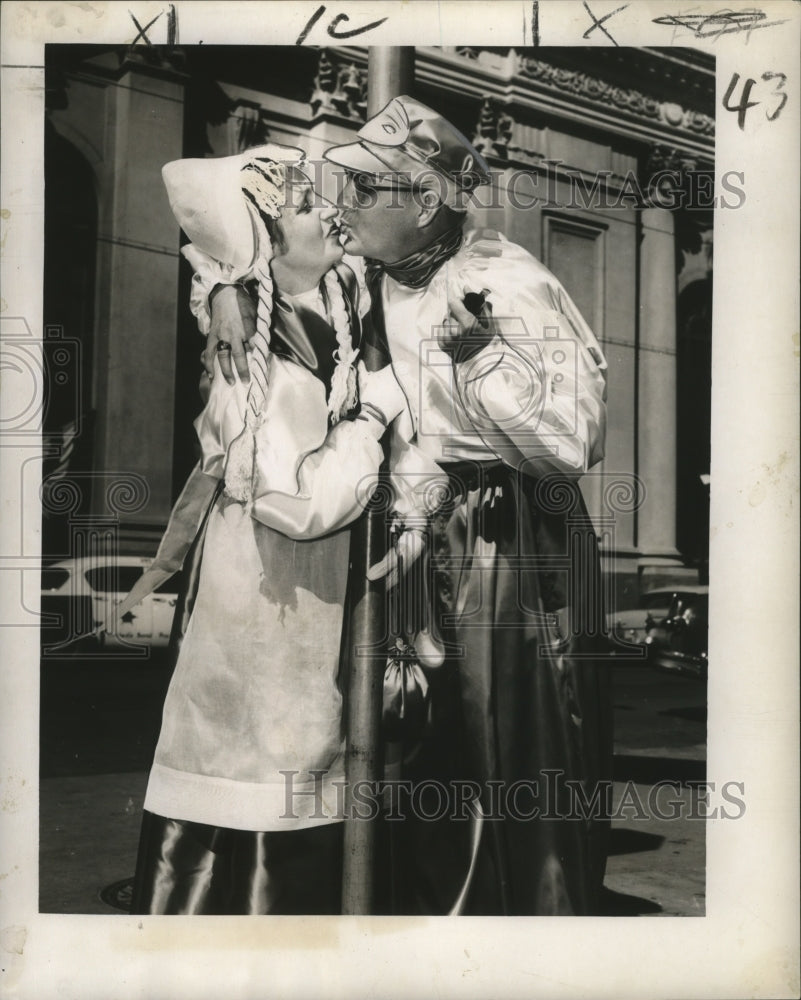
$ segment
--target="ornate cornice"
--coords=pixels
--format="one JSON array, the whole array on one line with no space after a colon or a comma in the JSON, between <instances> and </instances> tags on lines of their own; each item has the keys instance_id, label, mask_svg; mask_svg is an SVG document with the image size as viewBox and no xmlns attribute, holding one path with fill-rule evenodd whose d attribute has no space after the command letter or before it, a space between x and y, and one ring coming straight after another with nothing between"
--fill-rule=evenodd
<instances>
[{"instance_id":1,"label":"ornate cornice","mask_svg":"<svg viewBox=\"0 0 801 1000\"><path fill-rule=\"evenodd\" d=\"M713 163L715 119L698 108L680 104L671 93L671 100L644 88L621 83L622 70L616 65L607 78L593 72L552 62L531 50L523 54L509 48L505 52L464 47L458 50L418 49L417 76L431 87L478 93L484 98L491 97L518 123L558 127L565 119L596 133L610 133L646 147L669 146L697 162ZM647 52L637 50L639 63L652 61L654 71L676 72L672 65ZM640 64L631 76L640 80L644 75ZM665 81L660 79L659 91L666 93Z\"/></svg>"},{"instance_id":2,"label":"ornate cornice","mask_svg":"<svg viewBox=\"0 0 801 1000\"><path fill-rule=\"evenodd\" d=\"M584 72L554 66L540 59L524 56L517 56L517 75L537 81L560 93L567 93L604 107L610 106L634 116L654 121L674 129L687 132L695 136L714 136L715 126L714 118L695 110L684 108L676 102L660 101L635 88L617 86Z\"/></svg>"},{"instance_id":3,"label":"ornate cornice","mask_svg":"<svg viewBox=\"0 0 801 1000\"><path fill-rule=\"evenodd\" d=\"M564 130L566 121L596 136L605 134L623 141L628 149L646 152L655 147L675 148L678 156L699 165L711 165L714 158L714 119L708 112L711 69L691 61L644 49L626 50L626 59L618 52L586 59L584 54L593 50L562 50L544 55L542 50L420 47L416 52L415 79L425 90L444 93L458 99L475 98L486 120L488 100L519 129L533 131L547 127ZM498 133L494 123L485 132L485 120L479 119L474 130L486 153L508 159L516 144L514 134L505 139L509 123ZM366 67L367 49L341 48L329 51L335 58L356 68ZM591 62L592 71L563 64L570 58ZM519 145L523 160L537 159L537 151Z\"/></svg>"}]
</instances>

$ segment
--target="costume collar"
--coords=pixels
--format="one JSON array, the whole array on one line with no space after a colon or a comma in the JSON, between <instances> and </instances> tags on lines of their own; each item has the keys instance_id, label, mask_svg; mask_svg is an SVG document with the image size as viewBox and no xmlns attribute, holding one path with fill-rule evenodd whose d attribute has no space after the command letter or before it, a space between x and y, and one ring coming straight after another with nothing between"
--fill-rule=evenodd
<instances>
[{"instance_id":1,"label":"costume collar","mask_svg":"<svg viewBox=\"0 0 801 1000\"><path fill-rule=\"evenodd\" d=\"M283 295L276 289L274 304L270 348L273 353L303 366L324 383L327 395L330 390L332 377L336 364L334 353L337 348L336 332L331 324L315 310L297 299ZM358 343L360 332L357 309L355 305L355 279L349 270L338 268L345 294L346 305L350 314L353 343Z\"/></svg>"},{"instance_id":2,"label":"costume collar","mask_svg":"<svg viewBox=\"0 0 801 1000\"><path fill-rule=\"evenodd\" d=\"M367 259L368 270L377 273L385 273L398 282L412 288L421 288L428 284L436 272L443 264L457 253L463 242L463 231L461 225L446 232L436 240L421 250L407 256L399 261L389 264Z\"/></svg>"}]
</instances>

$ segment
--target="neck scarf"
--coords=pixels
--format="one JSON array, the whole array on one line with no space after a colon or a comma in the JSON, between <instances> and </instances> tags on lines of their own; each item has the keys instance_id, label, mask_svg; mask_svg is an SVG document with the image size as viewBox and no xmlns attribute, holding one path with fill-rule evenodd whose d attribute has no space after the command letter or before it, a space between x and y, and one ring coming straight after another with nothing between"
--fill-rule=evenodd
<instances>
[{"instance_id":1,"label":"neck scarf","mask_svg":"<svg viewBox=\"0 0 801 1000\"><path fill-rule=\"evenodd\" d=\"M385 273L398 282L412 288L421 288L428 284L435 273L446 261L455 255L461 246L463 238L462 226L458 226L449 230L428 246L396 262L389 264L367 259L367 268L372 274Z\"/></svg>"},{"instance_id":2,"label":"neck scarf","mask_svg":"<svg viewBox=\"0 0 801 1000\"><path fill-rule=\"evenodd\" d=\"M369 315L363 318L362 356L369 370L379 369L390 361L381 293L381 277L385 273L400 283L412 288L421 288L428 284L438 269L458 251L463 241L462 226L457 227L445 233L426 248L389 265L375 260L366 259L366 281L371 301Z\"/></svg>"}]
</instances>

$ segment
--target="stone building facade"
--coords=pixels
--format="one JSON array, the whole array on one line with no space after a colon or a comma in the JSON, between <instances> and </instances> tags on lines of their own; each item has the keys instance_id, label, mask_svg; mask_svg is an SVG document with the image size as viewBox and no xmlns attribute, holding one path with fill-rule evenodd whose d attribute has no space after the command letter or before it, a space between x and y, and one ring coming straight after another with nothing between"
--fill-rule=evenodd
<instances>
[{"instance_id":1,"label":"stone building facade","mask_svg":"<svg viewBox=\"0 0 801 1000\"><path fill-rule=\"evenodd\" d=\"M695 578L708 553L708 489L699 478L709 471L711 349L712 181L714 146L714 61L707 55L683 49L496 49L418 47L414 52L414 95L442 112L475 142L493 168L494 182L473 211L478 223L494 226L538 256L563 281L604 346L609 363L609 434L606 460L583 484L621 605L633 603L642 587L669 578ZM49 387L48 430L73 427L45 461L45 476L72 478L81 488L69 515L111 524L122 550L152 552L178 490L195 461L192 420L200 405L196 390L202 344L187 309L189 272L179 253L180 237L160 180L161 166L175 157L228 155L269 140L304 146L313 161L331 144L350 141L366 116L368 48L187 47L175 49L47 46L45 323L55 350L61 337L80 342L78 392ZM45 546L52 557L69 544L64 509L48 508L45 488ZM125 483L129 502L108 508L115 484ZM322 170L317 180L330 195L334 180Z\"/></svg>"}]
</instances>

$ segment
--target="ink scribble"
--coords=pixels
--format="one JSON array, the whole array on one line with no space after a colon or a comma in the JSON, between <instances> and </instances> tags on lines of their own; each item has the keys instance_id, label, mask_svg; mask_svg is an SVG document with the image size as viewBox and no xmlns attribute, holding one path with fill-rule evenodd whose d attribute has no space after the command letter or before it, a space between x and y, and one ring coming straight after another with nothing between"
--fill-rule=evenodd
<instances>
[{"instance_id":1,"label":"ink scribble","mask_svg":"<svg viewBox=\"0 0 801 1000\"><path fill-rule=\"evenodd\" d=\"M616 14L626 9L629 5L625 4L606 14L599 19L590 8L586 0L583 0L583 5L587 13L594 23L583 33L583 39L587 39L592 32L598 29L617 47L618 43L605 26L604 23Z\"/></svg>"},{"instance_id":2,"label":"ink scribble","mask_svg":"<svg viewBox=\"0 0 801 1000\"><path fill-rule=\"evenodd\" d=\"M685 28L698 39L717 38L725 34L746 32L749 36L753 30L784 24L786 20L767 20L767 14L756 8L735 11L726 8L710 14L689 13L672 15L664 15L653 20L654 24Z\"/></svg>"},{"instance_id":3,"label":"ink scribble","mask_svg":"<svg viewBox=\"0 0 801 1000\"><path fill-rule=\"evenodd\" d=\"M336 39L348 39L369 31L383 24L388 18L386 17L362 26L346 30L337 28L339 24L350 20L349 15L340 12L331 21L327 28L328 35ZM320 5L310 18L296 40L296 45L302 45L313 27L326 11L325 5Z\"/></svg>"},{"instance_id":4,"label":"ink scribble","mask_svg":"<svg viewBox=\"0 0 801 1000\"><path fill-rule=\"evenodd\" d=\"M137 33L130 45L130 49L134 48L140 38L148 46L154 46L147 34L149 30L161 17L164 11L159 12L143 28L131 10L128 11L130 17L137 29ZM169 4L167 15L167 44L170 48L175 45L177 36L177 16L174 4Z\"/></svg>"}]
</instances>

